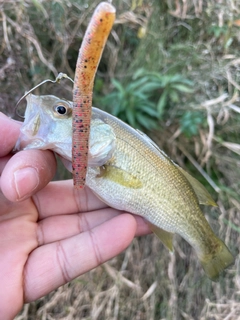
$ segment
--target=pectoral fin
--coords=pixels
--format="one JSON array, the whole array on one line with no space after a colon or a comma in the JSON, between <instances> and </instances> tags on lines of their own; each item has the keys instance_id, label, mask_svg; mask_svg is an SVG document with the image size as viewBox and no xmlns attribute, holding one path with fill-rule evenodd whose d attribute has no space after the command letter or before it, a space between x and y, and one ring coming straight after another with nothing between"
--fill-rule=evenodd
<instances>
[{"instance_id":1,"label":"pectoral fin","mask_svg":"<svg viewBox=\"0 0 240 320\"><path fill-rule=\"evenodd\" d=\"M196 179L180 167L178 167L178 168L185 177L188 180L195 192L200 204L213 206L217 207L217 205L203 185Z\"/></svg>"},{"instance_id":2,"label":"pectoral fin","mask_svg":"<svg viewBox=\"0 0 240 320\"><path fill-rule=\"evenodd\" d=\"M174 234L164 230L156 226L149 222L147 222L149 226L149 227L154 234L159 238L167 249L172 252L174 251L173 244L173 238Z\"/></svg>"},{"instance_id":3,"label":"pectoral fin","mask_svg":"<svg viewBox=\"0 0 240 320\"><path fill-rule=\"evenodd\" d=\"M142 181L132 174L118 167L110 165L105 165L101 167L100 168L100 173L98 177L103 177L108 179L125 187L137 189L142 187Z\"/></svg>"}]
</instances>

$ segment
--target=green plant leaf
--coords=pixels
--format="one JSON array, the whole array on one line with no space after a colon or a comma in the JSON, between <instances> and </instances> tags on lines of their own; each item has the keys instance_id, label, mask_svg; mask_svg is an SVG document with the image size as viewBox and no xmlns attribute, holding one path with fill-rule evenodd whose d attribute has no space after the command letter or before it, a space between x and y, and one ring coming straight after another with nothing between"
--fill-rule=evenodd
<instances>
[{"instance_id":1,"label":"green plant leaf","mask_svg":"<svg viewBox=\"0 0 240 320\"><path fill-rule=\"evenodd\" d=\"M190 88L184 85L180 84L174 84L170 86L172 87L170 88L174 88L178 90L179 91L187 93L192 93L194 91L193 88Z\"/></svg>"},{"instance_id":2,"label":"green plant leaf","mask_svg":"<svg viewBox=\"0 0 240 320\"><path fill-rule=\"evenodd\" d=\"M144 78L141 78L137 80L131 82L127 87L127 91L130 91L138 89L142 92L141 87L147 80L148 82L148 78L146 77L142 77Z\"/></svg>"},{"instance_id":3,"label":"green plant leaf","mask_svg":"<svg viewBox=\"0 0 240 320\"><path fill-rule=\"evenodd\" d=\"M116 89L120 92L123 97L125 93L125 92L124 88L121 83L117 80L115 79L110 80L112 81L112 83Z\"/></svg>"},{"instance_id":4,"label":"green plant leaf","mask_svg":"<svg viewBox=\"0 0 240 320\"><path fill-rule=\"evenodd\" d=\"M156 129L158 126L158 124L157 120L155 120L149 117L144 114L140 113L137 113L136 116L136 118L139 124L144 128L149 130Z\"/></svg>"},{"instance_id":5,"label":"green plant leaf","mask_svg":"<svg viewBox=\"0 0 240 320\"><path fill-rule=\"evenodd\" d=\"M169 94L169 98L170 98L172 102L178 102L179 100L179 95L177 91L175 90L170 89L168 93Z\"/></svg>"},{"instance_id":6,"label":"green plant leaf","mask_svg":"<svg viewBox=\"0 0 240 320\"><path fill-rule=\"evenodd\" d=\"M141 68L137 69L137 70L134 74L132 78L134 80L138 78L146 75L146 70L144 68Z\"/></svg>"},{"instance_id":7,"label":"green plant leaf","mask_svg":"<svg viewBox=\"0 0 240 320\"><path fill-rule=\"evenodd\" d=\"M134 94L137 99L141 101L145 101L143 102L148 101L149 101L149 94L144 93L139 91L136 91Z\"/></svg>"},{"instance_id":8,"label":"green plant leaf","mask_svg":"<svg viewBox=\"0 0 240 320\"><path fill-rule=\"evenodd\" d=\"M163 84L159 81L160 82L149 82L143 85L144 86L140 89L144 92L147 92L156 90L162 88L163 88Z\"/></svg>"},{"instance_id":9,"label":"green plant leaf","mask_svg":"<svg viewBox=\"0 0 240 320\"><path fill-rule=\"evenodd\" d=\"M164 91L163 92L158 102L157 106L157 110L159 118L163 115L164 109L166 105L167 99L167 92L166 90Z\"/></svg>"},{"instance_id":10,"label":"green plant leaf","mask_svg":"<svg viewBox=\"0 0 240 320\"><path fill-rule=\"evenodd\" d=\"M183 76L179 74L174 74L176 75L170 75L168 79L169 83L182 82L183 78Z\"/></svg>"},{"instance_id":11,"label":"green plant leaf","mask_svg":"<svg viewBox=\"0 0 240 320\"><path fill-rule=\"evenodd\" d=\"M181 80L177 82L184 84L185 84L191 87L194 85L194 82L190 80L185 78L181 78Z\"/></svg>"},{"instance_id":12,"label":"green plant leaf","mask_svg":"<svg viewBox=\"0 0 240 320\"><path fill-rule=\"evenodd\" d=\"M199 134L198 133L200 123L201 124L203 124L204 120L203 114L201 112L187 111L182 115L182 116L180 120L180 127L182 132L188 137Z\"/></svg>"},{"instance_id":13,"label":"green plant leaf","mask_svg":"<svg viewBox=\"0 0 240 320\"><path fill-rule=\"evenodd\" d=\"M116 101L115 104L112 105L111 110L111 111L114 116L118 116L121 111L121 105L119 101Z\"/></svg>"},{"instance_id":14,"label":"green plant leaf","mask_svg":"<svg viewBox=\"0 0 240 320\"><path fill-rule=\"evenodd\" d=\"M131 126L135 128L136 126L136 122L134 109L132 108L126 108L126 115L127 121Z\"/></svg>"},{"instance_id":15,"label":"green plant leaf","mask_svg":"<svg viewBox=\"0 0 240 320\"><path fill-rule=\"evenodd\" d=\"M119 101L119 95L115 92L113 92L100 99L100 104L107 107L110 105L114 104L117 101Z\"/></svg>"},{"instance_id":16,"label":"green plant leaf","mask_svg":"<svg viewBox=\"0 0 240 320\"><path fill-rule=\"evenodd\" d=\"M158 114L157 109L156 111L153 107L154 107L154 103L153 106L151 105L142 105L138 108L142 111L152 117L158 118Z\"/></svg>"}]
</instances>

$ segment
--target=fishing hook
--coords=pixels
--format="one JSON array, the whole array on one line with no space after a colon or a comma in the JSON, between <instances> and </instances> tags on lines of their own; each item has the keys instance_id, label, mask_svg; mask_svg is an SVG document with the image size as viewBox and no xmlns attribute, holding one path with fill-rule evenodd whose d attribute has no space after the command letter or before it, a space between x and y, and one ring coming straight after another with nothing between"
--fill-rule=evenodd
<instances>
[{"instance_id":1,"label":"fishing hook","mask_svg":"<svg viewBox=\"0 0 240 320\"><path fill-rule=\"evenodd\" d=\"M24 118L24 116L20 115L17 110L17 108L20 102L25 98L33 91L42 85L48 82L55 83L60 83L60 81L64 78L65 78L73 82L74 84L74 81L66 74L61 72L61 73L58 74L55 80L47 79L43 81L39 84L34 87L24 94L18 101L15 107L15 112L20 118Z\"/></svg>"}]
</instances>

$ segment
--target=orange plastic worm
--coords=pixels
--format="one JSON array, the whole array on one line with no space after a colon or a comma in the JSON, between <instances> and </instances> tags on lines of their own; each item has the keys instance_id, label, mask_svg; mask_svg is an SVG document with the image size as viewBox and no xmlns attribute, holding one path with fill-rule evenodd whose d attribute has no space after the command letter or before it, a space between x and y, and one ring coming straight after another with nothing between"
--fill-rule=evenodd
<instances>
[{"instance_id":1,"label":"orange plastic worm","mask_svg":"<svg viewBox=\"0 0 240 320\"><path fill-rule=\"evenodd\" d=\"M72 163L74 186L77 188L84 188L86 176L87 171L89 140L91 116L92 98L93 85L96 72L105 44L114 22L115 18L115 8L110 3L102 2L96 8L88 26L81 46L79 52L75 73L73 93L73 136L72 159Z\"/></svg>"}]
</instances>

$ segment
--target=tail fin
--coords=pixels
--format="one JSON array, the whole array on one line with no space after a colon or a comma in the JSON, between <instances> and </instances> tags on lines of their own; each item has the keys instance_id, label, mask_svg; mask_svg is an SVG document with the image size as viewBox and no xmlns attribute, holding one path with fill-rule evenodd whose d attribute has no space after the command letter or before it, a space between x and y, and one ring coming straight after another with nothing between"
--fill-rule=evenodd
<instances>
[{"instance_id":1,"label":"tail fin","mask_svg":"<svg viewBox=\"0 0 240 320\"><path fill-rule=\"evenodd\" d=\"M232 264L234 263L234 257L224 243L219 239L217 239L217 243L216 250L213 254L206 255L201 257L200 261L205 272L208 277L213 281L217 281L221 272Z\"/></svg>"}]
</instances>

